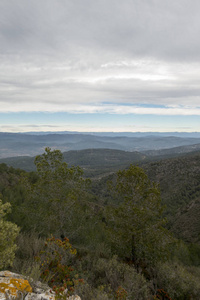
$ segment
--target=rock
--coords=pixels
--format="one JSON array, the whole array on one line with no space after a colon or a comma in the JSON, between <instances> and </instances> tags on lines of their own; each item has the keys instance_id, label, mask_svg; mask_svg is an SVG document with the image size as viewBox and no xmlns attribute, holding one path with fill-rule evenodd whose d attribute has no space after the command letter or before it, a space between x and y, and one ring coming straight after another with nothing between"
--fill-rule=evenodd
<instances>
[{"instance_id":1,"label":"rock","mask_svg":"<svg viewBox=\"0 0 200 300\"><path fill-rule=\"evenodd\" d=\"M55 300L55 294L47 285L43 284L39 281L35 282L31 279L28 280L23 276L19 274L13 273L9 271L4 271L0 272L0 299L10 300L14 299L23 300ZM80 296L74 295L67 298L69 300L81 300Z\"/></svg>"},{"instance_id":2,"label":"rock","mask_svg":"<svg viewBox=\"0 0 200 300\"><path fill-rule=\"evenodd\" d=\"M8 299L14 299L18 297L19 295L19 293L25 294L32 293L32 288L27 280L22 276L21 277L17 274L12 273L8 271L3 271L1 272L0 273L0 299L6 299L6 294Z\"/></svg>"}]
</instances>

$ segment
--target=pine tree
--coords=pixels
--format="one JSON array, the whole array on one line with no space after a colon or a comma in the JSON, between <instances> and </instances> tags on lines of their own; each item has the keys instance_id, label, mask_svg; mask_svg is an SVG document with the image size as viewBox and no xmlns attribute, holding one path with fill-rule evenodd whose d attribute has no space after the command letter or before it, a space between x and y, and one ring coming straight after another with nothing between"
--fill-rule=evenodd
<instances>
[{"instance_id":1,"label":"pine tree","mask_svg":"<svg viewBox=\"0 0 200 300\"><path fill-rule=\"evenodd\" d=\"M157 260L162 259L167 255L167 245L171 242L171 237L167 230L162 226L165 224L165 220L162 215L163 209L159 190L156 184L150 181L145 173L141 168L131 165L128 170L118 171L116 181L112 184L112 188L117 203L120 199L120 204L109 208L107 212L107 218L109 225L110 237L113 242L113 247L118 255L131 261L137 265L140 260L151 263L155 263Z\"/></svg>"}]
</instances>

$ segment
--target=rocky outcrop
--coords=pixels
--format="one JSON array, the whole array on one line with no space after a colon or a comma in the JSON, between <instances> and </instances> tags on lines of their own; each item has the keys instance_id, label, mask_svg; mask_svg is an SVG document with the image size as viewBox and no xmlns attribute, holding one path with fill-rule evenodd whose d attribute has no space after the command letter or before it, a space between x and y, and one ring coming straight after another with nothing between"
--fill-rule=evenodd
<instances>
[{"instance_id":1,"label":"rocky outcrop","mask_svg":"<svg viewBox=\"0 0 200 300\"><path fill-rule=\"evenodd\" d=\"M31 279L27 279L23 276L19 274L13 273L9 271L4 271L0 272L0 299L10 300L14 299L21 300L55 300L55 294L47 285L43 284L40 281L36 282ZM66 298L66 299L71 300L81 300L80 296L74 295ZM67 294L67 289L66 292Z\"/></svg>"}]
</instances>

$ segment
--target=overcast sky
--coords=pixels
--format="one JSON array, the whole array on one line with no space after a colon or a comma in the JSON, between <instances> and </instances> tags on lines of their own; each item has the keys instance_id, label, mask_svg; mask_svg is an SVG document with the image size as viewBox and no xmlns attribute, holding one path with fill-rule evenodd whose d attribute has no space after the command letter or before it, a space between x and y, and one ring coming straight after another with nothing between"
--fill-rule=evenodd
<instances>
[{"instance_id":1,"label":"overcast sky","mask_svg":"<svg viewBox=\"0 0 200 300\"><path fill-rule=\"evenodd\" d=\"M63 130L94 131L200 131L200 0L192 0L69 0L0 0L0 131Z\"/></svg>"}]
</instances>

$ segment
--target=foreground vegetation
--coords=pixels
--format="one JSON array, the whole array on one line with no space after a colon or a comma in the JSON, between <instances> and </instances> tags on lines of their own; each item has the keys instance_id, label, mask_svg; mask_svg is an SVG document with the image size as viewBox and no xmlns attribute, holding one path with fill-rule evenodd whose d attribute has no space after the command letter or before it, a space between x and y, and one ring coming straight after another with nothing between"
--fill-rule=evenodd
<instances>
[{"instance_id":1,"label":"foreground vegetation","mask_svg":"<svg viewBox=\"0 0 200 300\"><path fill-rule=\"evenodd\" d=\"M84 178L82 169L78 167L70 167L64 162L60 151L46 148L45 154L36 157L35 162L37 172L28 173L8 167L4 164L0 165L0 187L2 202L0 202L0 232L2 236L2 241L6 241L7 232L10 233L12 244L1 242L0 247L1 257L8 257L1 261L0 269L8 267L15 271L32 277L47 282L59 296L63 297L63 291L67 286L69 294L77 292L83 299L155 299L199 299L200 291L200 268L199 245L185 242L172 235L163 212L163 207L159 189L156 183L150 180L143 169L137 166L131 165L127 169L119 171L102 185L102 180L98 187L88 179ZM15 250L14 241L18 233L15 260L13 255ZM12 206L12 212L7 211L9 202ZM148 174L155 169L147 169Z\"/></svg>"}]
</instances>

